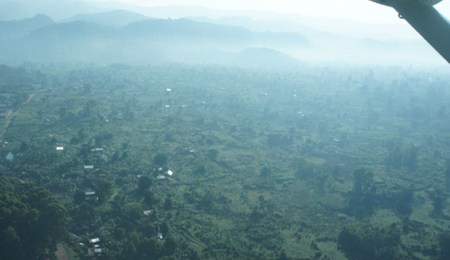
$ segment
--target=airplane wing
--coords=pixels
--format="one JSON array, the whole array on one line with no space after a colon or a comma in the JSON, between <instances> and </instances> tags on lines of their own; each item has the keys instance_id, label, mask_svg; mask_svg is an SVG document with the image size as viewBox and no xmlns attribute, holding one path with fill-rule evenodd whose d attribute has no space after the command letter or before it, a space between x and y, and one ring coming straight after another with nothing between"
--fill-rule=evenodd
<instances>
[{"instance_id":1,"label":"airplane wing","mask_svg":"<svg viewBox=\"0 0 450 260\"><path fill-rule=\"evenodd\" d=\"M393 6L399 14L401 18L404 18L417 32L421 34L424 39L437 51L450 63L450 23L431 5L427 5L420 2L412 1L408 2L393 4Z\"/></svg>"}]
</instances>

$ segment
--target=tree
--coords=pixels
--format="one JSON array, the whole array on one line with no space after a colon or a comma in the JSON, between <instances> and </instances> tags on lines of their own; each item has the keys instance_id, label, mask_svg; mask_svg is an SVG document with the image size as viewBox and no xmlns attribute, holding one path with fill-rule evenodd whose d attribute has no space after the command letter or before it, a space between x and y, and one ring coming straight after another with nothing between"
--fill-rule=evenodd
<instances>
[{"instance_id":1,"label":"tree","mask_svg":"<svg viewBox=\"0 0 450 260\"><path fill-rule=\"evenodd\" d=\"M151 187L152 183L152 181L150 177L148 176L141 176L138 180L138 191L141 193L145 192L145 191Z\"/></svg>"},{"instance_id":2,"label":"tree","mask_svg":"<svg viewBox=\"0 0 450 260\"><path fill-rule=\"evenodd\" d=\"M170 228L168 223L167 222L163 222L160 227L160 231L164 236L168 236L170 233Z\"/></svg>"},{"instance_id":3,"label":"tree","mask_svg":"<svg viewBox=\"0 0 450 260\"><path fill-rule=\"evenodd\" d=\"M388 151L388 154L385 160L385 164L388 169L390 168L395 169L400 169L402 165L402 159L403 157L402 152L399 146L394 146L396 147L390 147Z\"/></svg>"},{"instance_id":4,"label":"tree","mask_svg":"<svg viewBox=\"0 0 450 260\"><path fill-rule=\"evenodd\" d=\"M153 205L158 203L159 201L158 197L155 195L151 189L147 189L144 193L144 201L147 206L153 206Z\"/></svg>"},{"instance_id":5,"label":"tree","mask_svg":"<svg viewBox=\"0 0 450 260\"><path fill-rule=\"evenodd\" d=\"M272 173L271 169L269 167L265 166L261 168L260 172L260 176L265 177L267 177L271 175Z\"/></svg>"},{"instance_id":6,"label":"tree","mask_svg":"<svg viewBox=\"0 0 450 260\"><path fill-rule=\"evenodd\" d=\"M65 227L68 221L66 209L46 190L31 183L23 183L0 176L0 216L0 259L45 259L48 252L52 252L56 245L57 241L63 239L66 234Z\"/></svg>"},{"instance_id":7,"label":"tree","mask_svg":"<svg viewBox=\"0 0 450 260\"><path fill-rule=\"evenodd\" d=\"M100 202L104 202L109 199L112 195L114 191L114 186L112 182L108 179L105 177L98 179L95 184L96 191Z\"/></svg>"},{"instance_id":8,"label":"tree","mask_svg":"<svg viewBox=\"0 0 450 260\"><path fill-rule=\"evenodd\" d=\"M398 252L400 244L400 231L395 224L386 227L374 226L368 223L361 223L345 227L339 234L337 243L338 245L338 249L344 253L348 259L353 260L381 260L399 259Z\"/></svg>"},{"instance_id":9,"label":"tree","mask_svg":"<svg viewBox=\"0 0 450 260\"><path fill-rule=\"evenodd\" d=\"M354 186L351 195L349 206L349 211L353 214L357 216L368 215L372 214L373 210L376 192L376 188L375 184L373 180L373 173L363 168L353 171L354 182Z\"/></svg>"},{"instance_id":10,"label":"tree","mask_svg":"<svg viewBox=\"0 0 450 260\"><path fill-rule=\"evenodd\" d=\"M173 207L173 201L171 197L169 196L165 199L164 204L163 206L166 211L168 211L172 209Z\"/></svg>"},{"instance_id":11,"label":"tree","mask_svg":"<svg viewBox=\"0 0 450 260\"><path fill-rule=\"evenodd\" d=\"M201 165L197 166L193 172L197 175L205 175L207 171L205 166L204 165Z\"/></svg>"},{"instance_id":12,"label":"tree","mask_svg":"<svg viewBox=\"0 0 450 260\"><path fill-rule=\"evenodd\" d=\"M144 238L141 242L138 249L139 254L142 256L142 259L158 259L161 255L163 248L161 241L160 241L155 238ZM125 258L128 259L130 258Z\"/></svg>"},{"instance_id":13,"label":"tree","mask_svg":"<svg viewBox=\"0 0 450 260\"><path fill-rule=\"evenodd\" d=\"M410 146L405 152L403 156L403 165L410 171L414 171L417 169L418 163L418 148L415 146Z\"/></svg>"},{"instance_id":14,"label":"tree","mask_svg":"<svg viewBox=\"0 0 450 260\"><path fill-rule=\"evenodd\" d=\"M447 191L450 191L450 159L447 159L446 162L445 170L444 172L445 178L445 182Z\"/></svg>"},{"instance_id":15,"label":"tree","mask_svg":"<svg viewBox=\"0 0 450 260\"><path fill-rule=\"evenodd\" d=\"M440 254L438 259L441 260L448 259L448 257L450 254L450 234L447 230L447 232L441 233L439 236Z\"/></svg>"},{"instance_id":16,"label":"tree","mask_svg":"<svg viewBox=\"0 0 450 260\"><path fill-rule=\"evenodd\" d=\"M175 251L177 247L177 243L175 239L171 236L168 236L165 240L164 244L164 248L163 249L164 255L170 255L174 254Z\"/></svg>"},{"instance_id":17,"label":"tree","mask_svg":"<svg viewBox=\"0 0 450 260\"><path fill-rule=\"evenodd\" d=\"M74 198L74 203L77 204L82 204L80 203L84 202L85 198L85 193L81 190L77 190L74 195L73 200Z\"/></svg>"},{"instance_id":18,"label":"tree","mask_svg":"<svg viewBox=\"0 0 450 260\"><path fill-rule=\"evenodd\" d=\"M19 148L19 152L21 153L25 152L29 149L29 145L26 141L22 141Z\"/></svg>"},{"instance_id":19,"label":"tree","mask_svg":"<svg viewBox=\"0 0 450 260\"><path fill-rule=\"evenodd\" d=\"M167 166L168 160L168 156L165 154L162 153L155 155L153 159L154 164L158 167L163 167Z\"/></svg>"},{"instance_id":20,"label":"tree","mask_svg":"<svg viewBox=\"0 0 450 260\"><path fill-rule=\"evenodd\" d=\"M86 229L94 222L96 217L96 213L95 209L93 205L86 202L82 202L79 206L76 207L71 215L74 220L75 223L81 227L85 229Z\"/></svg>"},{"instance_id":21,"label":"tree","mask_svg":"<svg viewBox=\"0 0 450 260\"><path fill-rule=\"evenodd\" d=\"M316 175L314 173L316 172L314 168L313 164L304 159L301 158L297 160L294 163L297 177L305 179L305 178L310 179L308 178L312 178Z\"/></svg>"},{"instance_id":22,"label":"tree","mask_svg":"<svg viewBox=\"0 0 450 260\"><path fill-rule=\"evenodd\" d=\"M402 216L406 216L410 215L412 211L413 195L413 191L406 189L405 189L392 194L391 198L386 198L386 201L390 201L390 203L392 206L394 211L398 214Z\"/></svg>"},{"instance_id":23,"label":"tree","mask_svg":"<svg viewBox=\"0 0 450 260\"><path fill-rule=\"evenodd\" d=\"M8 226L7 228L0 233L0 255L2 259L26 259L25 257L25 253L21 245L21 240L16 231L14 227Z\"/></svg>"},{"instance_id":24,"label":"tree","mask_svg":"<svg viewBox=\"0 0 450 260\"><path fill-rule=\"evenodd\" d=\"M207 152L207 156L210 160L215 161L216 161L219 153L219 151L215 149L209 149Z\"/></svg>"},{"instance_id":25,"label":"tree","mask_svg":"<svg viewBox=\"0 0 450 260\"><path fill-rule=\"evenodd\" d=\"M141 204L137 202L131 202L127 204L126 203L124 210L125 208L125 215L128 219L132 221L136 221L140 219L143 215L143 210Z\"/></svg>"},{"instance_id":26,"label":"tree","mask_svg":"<svg viewBox=\"0 0 450 260\"><path fill-rule=\"evenodd\" d=\"M444 216L443 210L445 207L447 197L446 193L442 190L440 189L436 189L434 190L429 192L429 195L432 202L433 208L431 215L432 217L436 218Z\"/></svg>"},{"instance_id":27,"label":"tree","mask_svg":"<svg viewBox=\"0 0 450 260\"><path fill-rule=\"evenodd\" d=\"M405 167L408 171L413 171L417 170L418 164L418 149L415 145L408 147L405 151L398 146L393 146L389 148L388 155L385 160L385 164L387 168L398 169Z\"/></svg>"}]
</instances>

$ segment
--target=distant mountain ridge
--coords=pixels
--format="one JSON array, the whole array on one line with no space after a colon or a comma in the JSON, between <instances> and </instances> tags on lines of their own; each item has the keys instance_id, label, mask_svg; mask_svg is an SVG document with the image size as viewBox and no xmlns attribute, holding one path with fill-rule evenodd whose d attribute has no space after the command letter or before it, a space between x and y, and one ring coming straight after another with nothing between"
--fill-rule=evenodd
<instances>
[{"instance_id":1,"label":"distant mountain ridge","mask_svg":"<svg viewBox=\"0 0 450 260\"><path fill-rule=\"evenodd\" d=\"M294 24L285 24L286 31L267 31L268 24L242 17L212 20L205 18L157 19L137 13L121 10L103 12L79 14L58 22L45 15L37 15L27 19L8 21L0 21L0 62L13 62L34 61L38 62L67 61L98 62L102 63L117 62L167 62L214 63L238 65L257 63L260 56L261 63L278 64L282 61L287 64L294 64L291 59L295 57L302 60L321 61L350 61L375 63L392 61L396 63L413 61L417 59L434 62L441 59L424 41L407 42L409 41L381 40L374 38L354 38L336 34L318 31L307 27L299 27L294 31L288 31ZM274 24L274 29L283 27ZM263 62L268 59L272 62Z\"/></svg>"},{"instance_id":2,"label":"distant mountain ridge","mask_svg":"<svg viewBox=\"0 0 450 260\"><path fill-rule=\"evenodd\" d=\"M42 14L38 14L33 17L21 20L11 21L0 21L0 38L17 37L38 29L55 23L51 18L47 16Z\"/></svg>"},{"instance_id":3,"label":"distant mountain ridge","mask_svg":"<svg viewBox=\"0 0 450 260\"><path fill-rule=\"evenodd\" d=\"M122 10L114 10L112 11L103 12L99 13L83 14L79 14L67 19L63 20L63 22L82 21L90 22L106 26L118 27L122 27L127 25L131 23L149 19L149 17L138 13Z\"/></svg>"},{"instance_id":4,"label":"distant mountain ridge","mask_svg":"<svg viewBox=\"0 0 450 260\"><path fill-rule=\"evenodd\" d=\"M81 21L77 21L62 23L50 23L31 31L26 31L22 38L23 41L31 40L41 38L51 38L61 40L71 38L88 39L85 37L97 37L108 38L112 40L119 40L125 38L129 40L134 38L145 39L156 41L167 41L172 39L187 40L194 43L211 42L219 44L232 43L267 44L280 45L295 44L299 46L309 44L308 39L300 34L290 33L256 32L240 27L229 26L199 22L187 19L147 19L140 21L134 22L120 28L116 28L91 22Z\"/></svg>"},{"instance_id":5,"label":"distant mountain ridge","mask_svg":"<svg viewBox=\"0 0 450 260\"><path fill-rule=\"evenodd\" d=\"M64 19L71 16L82 13L91 13L100 11L90 3L88 3L82 0L7 0L5 1L0 1L0 20L6 21L7 20L12 20L23 19L34 16L37 14L44 14L56 20Z\"/></svg>"},{"instance_id":6,"label":"distant mountain ridge","mask_svg":"<svg viewBox=\"0 0 450 260\"><path fill-rule=\"evenodd\" d=\"M221 63L225 62L239 65L238 58L243 59L250 56L233 54L243 50L262 48L266 49L287 47L293 45L306 47L310 45L309 40L301 34L293 33L257 32L241 27L216 24L195 21L188 19L152 19L135 13L118 10L96 14L87 14L74 16L65 22L55 22L48 17L41 15L28 19L0 23L0 29L15 31L14 35L2 33L1 48L6 51L0 53L0 60L31 60L44 62L53 60L64 61L107 62L143 62L150 61L154 62ZM260 52L260 56L269 55L273 58L275 52ZM278 58L289 60L288 55L279 55ZM11 30L20 26L21 30ZM243 60L241 64L250 64ZM218 55L205 55L207 53Z\"/></svg>"}]
</instances>

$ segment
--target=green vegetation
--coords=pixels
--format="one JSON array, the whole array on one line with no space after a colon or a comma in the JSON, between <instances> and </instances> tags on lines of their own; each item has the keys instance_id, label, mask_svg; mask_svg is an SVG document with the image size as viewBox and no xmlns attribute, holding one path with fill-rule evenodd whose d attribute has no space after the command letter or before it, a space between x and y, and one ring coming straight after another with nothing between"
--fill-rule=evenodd
<instances>
[{"instance_id":1,"label":"green vegetation","mask_svg":"<svg viewBox=\"0 0 450 260\"><path fill-rule=\"evenodd\" d=\"M343 228L338 237L338 246L340 250L342 250L349 259L369 259L367 260L376 259L393 259L408 258L398 255L400 240L400 230L393 225L393 226L381 228L379 227L374 227L370 225L360 225L359 226Z\"/></svg>"},{"instance_id":2,"label":"green vegetation","mask_svg":"<svg viewBox=\"0 0 450 260\"><path fill-rule=\"evenodd\" d=\"M66 209L46 190L31 183L26 183L0 176L0 187L1 191L0 198L0 254L3 259L41 259L47 256L51 256L55 249L57 241L65 238L65 226L68 222Z\"/></svg>"},{"instance_id":3,"label":"green vegetation","mask_svg":"<svg viewBox=\"0 0 450 260\"><path fill-rule=\"evenodd\" d=\"M381 67L363 67L301 66L296 71L274 72L243 70L228 67L167 65L161 66L49 66L0 69L23 80L14 85L8 78L0 78L0 87L5 90L5 100L12 100L1 137L0 162L2 191L0 197L1 259L36 259L53 254L56 243L61 242L73 259L424 259L444 259L448 254L450 209L447 204L450 184L450 164L448 106L450 99L450 79L447 72Z\"/></svg>"}]
</instances>

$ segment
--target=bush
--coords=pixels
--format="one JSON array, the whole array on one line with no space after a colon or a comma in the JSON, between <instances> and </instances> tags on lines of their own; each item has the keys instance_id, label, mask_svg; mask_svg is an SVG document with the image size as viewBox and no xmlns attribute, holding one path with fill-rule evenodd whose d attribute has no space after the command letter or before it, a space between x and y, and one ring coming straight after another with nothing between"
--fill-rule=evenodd
<instances>
[{"instance_id":1,"label":"bush","mask_svg":"<svg viewBox=\"0 0 450 260\"><path fill-rule=\"evenodd\" d=\"M154 164L159 167L165 167L167 165L168 161L168 156L165 154L160 154L162 153L155 155L155 157L153 159Z\"/></svg>"},{"instance_id":2,"label":"bush","mask_svg":"<svg viewBox=\"0 0 450 260\"><path fill-rule=\"evenodd\" d=\"M382 260L397 259L398 250L400 243L400 231L395 224L387 227L374 226L362 223L361 224L349 226L343 229L338 236L338 249L344 253L349 260L358 260L362 259L367 260L375 260L379 259Z\"/></svg>"},{"instance_id":3,"label":"bush","mask_svg":"<svg viewBox=\"0 0 450 260\"><path fill-rule=\"evenodd\" d=\"M354 180L354 185L353 189L351 193L351 197L349 205L349 209L350 213L356 216L363 216L372 214L375 200L376 192L376 188L375 184L373 180L373 173L365 169L361 168L353 172Z\"/></svg>"},{"instance_id":4,"label":"bush","mask_svg":"<svg viewBox=\"0 0 450 260\"><path fill-rule=\"evenodd\" d=\"M446 232L439 235L440 254L440 255L439 259L441 260L448 259L448 256L450 256L450 232Z\"/></svg>"},{"instance_id":5,"label":"bush","mask_svg":"<svg viewBox=\"0 0 450 260\"><path fill-rule=\"evenodd\" d=\"M141 176L138 180L138 189L140 193L144 192L151 187L152 183L152 181L150 177L146 176Z\"/></svg>"}]
</instances>

